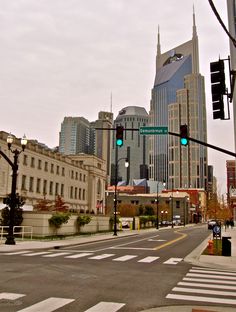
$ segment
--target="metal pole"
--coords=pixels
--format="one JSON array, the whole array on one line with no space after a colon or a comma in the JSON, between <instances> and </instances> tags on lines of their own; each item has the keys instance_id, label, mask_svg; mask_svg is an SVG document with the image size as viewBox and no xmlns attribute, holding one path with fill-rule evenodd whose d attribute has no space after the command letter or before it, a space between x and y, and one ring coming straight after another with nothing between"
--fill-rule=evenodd
<instances>
[{"instance_id":1,"label":"metal pole","mask_svg":"<svg viewBox=\"0 0 236 312\"><path fill-rule=\"evenodd\" d=\"M117 236L117 191L118 175L118 147L116 144L115 157L115 186L114 203L114 231L113 235L116 236Z\"/></svg>"},{"instance_id":2,"label":"metal pole","mask_svg":"<svg viewBox=\"0 0 236 312\"><path fill-rule=\"evenodd\" d=\"M158 203L159 205L158 200L158 190L159 192L158 184L158 180L157 182L157 191L156 206L157 214L157 218L155 219L157 219L156 223L157 221L156 225L156 229L159 229L159 207Z\"/></svg>"},{"instance_id":3,"label":"metal pole","mask_svg":"<svg viewBox=\"0 0 236 312\"><path fill-rule=\"evenodd\" d=\"M174 204L173 191L172 189L172 201L171 205L172 203L171 208L171 227L173 228L174 227L173 220L173 210L174 206L173 208Z\"/></svg>"},{"instance_id":4,"label":"metal pole","mask_svg":"<svg viewBox=\"0 0 236 312\"><path fill-rule=\"evenodd\" d=\"M186 207L187 199L185 196L184 210L184 227L186 224Z\"/></svg>"},{"instance_id":5,"label":"metal pole","mask_svg":"<svg viewBox=\"0 0 236 312\"><path fill-rule=\"evenodd\" d=\"M14 226L15 209L16 203L16 186L17 180L18 162L18 157L19 153L16 149L14 152L14 162L12 166L12 172L13 170L12 179L11 197L10 204L10 221L8 233L7 238L5 244L14 245L15 245L14 234L13 230Z\"/></svg>"}]
</instances>

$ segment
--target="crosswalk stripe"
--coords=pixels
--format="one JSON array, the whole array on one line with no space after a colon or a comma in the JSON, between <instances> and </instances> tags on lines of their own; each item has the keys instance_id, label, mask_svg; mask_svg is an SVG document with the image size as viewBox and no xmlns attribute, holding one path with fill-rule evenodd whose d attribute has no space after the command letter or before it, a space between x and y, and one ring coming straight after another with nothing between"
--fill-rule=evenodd
<instances>
[{"instance_id":1,"label":"crosswalk stripe","mask_svg":"<svg viewBox=\"0 0 236 312\"><path fill-rule=\"evenodd\" d=\"M175 287L171 290L174 291L179 292L196 293L205 294L207 292L208 295L213 295L230 296L236 296L236 292L221 291L215 290L207 290L206 292L206 289L188 288L182 287Z\"/></svg>"},{"instance_id":2,"label":"crosswalk stripe","mask_svg":"<svg viewBox=\"0 0 236 312\"><path fill-rule=\"evenodd\" d=\"M226 276L224 275L236 276L236 273L230 272L219 271L213 270L205 270L201 269L201 270L194 269L190 269L190 272L197 273L195 272L201 273L205 273L214 274L214 273L218 275L222 275Z\"/></svg>"},{"instance_id":3,"label":"crosswalk stripe","mask_svg":"<svg viewBox=\"0 0 236 312\"><path fill-rule=\"evenodd\" d=\"M206 282L208 281L204 278L192 278L184 277L183 280L186 281L202 282ZM214 279L214 282L218 284L225 284L236 285L236 282L232 281L226 281L218 280Z\"/></svg>"},{"instance_id":4,"label":"crosswalk stripe","mask_svg":"<svg viewBox=\"0 0 236 312\"><path fill-rule=\"evenodd\" d=\"M169 294L165 297L168 299L188 300L191 301L203 302L218 303L223 304L236 305L236 300L234 299L228 299L213 297L194 296L187 295Z\"/></svg>"},{"instance_id":5,"label":"crosswalk stripe","mask_svg":"<svg viewBox=\"0 0 236 312\"><path fill-rule=\"evenodd\" d=\"M123 256L113 259L113 261L121 261L122 262L130 260L137 257L137 255L126 255L124 256Z\"/></svg>"},{"instance_id":6,"label":"crosswalk stripe","mask_svg":"<svg viewBox=\"0 0 236 312\"><path fill-rule=\"evenodd\" d=\"M160 258L161 257L157 257L149 256L147 257L146 257L138 261L138 262L145 263L150 263Z\"/></svg>"},{"instance_id":7,"label":"crosswalk stripe","mask_svg":"<svg viewBox=\"0 0 236 312\"><path fill-rule=\"evenodd\" d=\"M92 255L94 253L79 253L81 254L76 254L64 257L67 258L74 259L83 257Z\"/></svg>"},{"instance_id":8,"label":"crosswalk stripe","mask_svg":"<svg viewBox=\"0 0 236 312\"><path fill-rule=\"evenodd\" d=\"M68 255L70 253L66 252L59 252L57 253L51 254L43 255L43 257L57 257L65 255Z\"/></svg>"},{"instance_id":9,"label":"crosswalk stripe","mask_svg":"<svg viewBox=\"0 0 236 312\"><path fill-rule=\"evenodd\" d=\"M170 264L175 265L184 259L182 258L170 258L170 259L164 262L164 264Z\"/></svg>"},{"instance_id":10,"label":"crosswalk stripe","mask_svg":"<svg viewBox=\"0 0 236 312\"><path fill-rule=\"evenodd\" d=\"M58 298L52 297L45 300L35 304L29 307L16 311L19 312L37 312L41 311L46 312L51 312L64 306L74 301L74 299Z\"/></svg>"},{"instance_id":11,"label":"crosswalk stripe","mask_svg":"<svg viewBox=\"0 0 236 312\"><path fill-rule=\"evenodd\" d=\"M91 257L88 259L99 260L103 259L114 256L114 254L102 254L100 255Z\"/></svg>"},{"instance_id":12,"label":"crosswalk stripe","mask_svg":"<svg viewBox=\"0 0 236 312\"><path fill-rule=\"evenodd\" d=\"M3 255L19 255L24 254L30 252L28 251L16 251L18 252L13 252L3 253Z\"/></svg>"},{"instance_id":13,"label":"crosswalk stripe","mask_svg":"<svg viewBox=\"0 0 236 312\"><path fill-rule=\"evenodd\" d=\"M35 252L31 253L26 253L21 255L24 256L30 256L28 257L34 256L43 255L51 253L49 252Z\"/></svg>"},{"instance_id":14,"label":"crosswalk stripe","mask_svg":"<svg viewBox=\"0 0 236 312\"><path fill-rule=\"evenodd\" d=\"M24 296L26 295L22 294L18 294L12 293L2 292L4 293L0 293L0 301L1 299L10 300L15 300Z\"/></svg>"},{"instance_id":15,"label":"crosswalk stripe","mask_svg":"<svg viewBox=\"0 0 236 312\"><path fill-rule=\"evenodd\" d=\"M106 302L105 302L101 302L96 305L85 311L86 312L105 312L103 311L115 312L122 308L125 304L123 303Z\"/></svg>"},{"instance_id":16,"label":"crosswalk stripe","mask_svg":"<svg viewBox=\"0 0 236 312\"><path fill-rule=\"evenodd\" d=\"M236 280L236 277L228 276L213 275L205 274L191 273L187 273L186 276L195 277L200 277L204 278L202 277L209 279L223 279L232 280Z\"/></svg>"},{"instance_id":17,"label":"crosswalk stripe","mask_svg":"<svg viewBox=\"0 0 236 312\"><path fill-rule=\"evenodd\" d=\"M210 288L223 289L236 290L236 286L219 285L218 285L214 283L215 284L200 283L184 282L179 282L178 285L183 286L194 286L199 287Z\"/></svg>"}]
</instances>

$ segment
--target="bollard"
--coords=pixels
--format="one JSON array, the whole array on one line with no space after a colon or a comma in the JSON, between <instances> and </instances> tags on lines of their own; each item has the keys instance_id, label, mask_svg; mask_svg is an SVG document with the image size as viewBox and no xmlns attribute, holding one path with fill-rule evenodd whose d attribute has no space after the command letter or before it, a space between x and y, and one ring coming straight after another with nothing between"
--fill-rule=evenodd
<instances>
[{"instance_id":1,"label":"bollard","mask_svg":"<svg viewBox=\"0 0 236 312\"><path fill-rule=\"evenodd\" d=\"M214 251L213 240L209 240L208 243L208 247L207 245L208 250L208 254L211 255L215 254L214 253Z\"/></svg>"}]
</instances>

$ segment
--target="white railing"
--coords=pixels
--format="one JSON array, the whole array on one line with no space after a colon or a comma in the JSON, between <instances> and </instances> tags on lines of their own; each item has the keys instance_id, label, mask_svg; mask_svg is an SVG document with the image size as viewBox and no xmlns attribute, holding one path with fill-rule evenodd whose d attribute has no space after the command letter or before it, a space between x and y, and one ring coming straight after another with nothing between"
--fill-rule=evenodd
<instances>
[{"instance_id":1,"label":"white railing","mask_svg":"<svg viewBox=\"0 0 236 312\"><path fill-rule=\"evenodd\" d=\"M29 234L31 241L32 239L33 231L33 227L31 226L14 226L13 228L13 232L14 236L21 235L21 238L23 241L25 234ZM2 243L3 239L3 237L7 235L8 233L8 226L0 226L1 231L0 236L0 243ZM16 229L21 229L21 231L16 231Z\"/></svg>"}]
</instances>

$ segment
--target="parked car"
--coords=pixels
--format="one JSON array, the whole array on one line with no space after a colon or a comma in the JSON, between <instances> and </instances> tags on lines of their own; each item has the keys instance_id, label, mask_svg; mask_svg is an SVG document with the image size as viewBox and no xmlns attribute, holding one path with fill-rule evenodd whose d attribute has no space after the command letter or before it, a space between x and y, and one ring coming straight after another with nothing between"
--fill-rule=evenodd
<instances>
[{"instance_id":1,"label":"parked car","mask_svg":"<svg viewBox=\"0 0 236 312\"><path fill-rule=\"evenodd\" d=\"M209 219L211 220L208 220L207 225L208 225L208 229L213 229L213 228L217 223L217 221L213 219Z\"/></svg>"}]
</instances>

